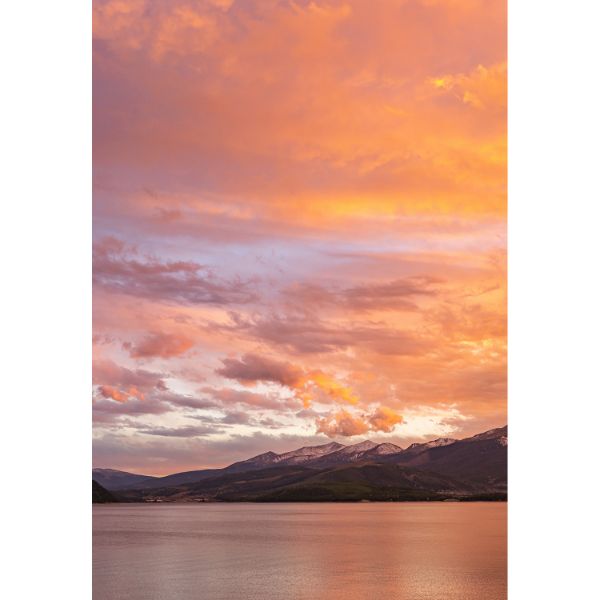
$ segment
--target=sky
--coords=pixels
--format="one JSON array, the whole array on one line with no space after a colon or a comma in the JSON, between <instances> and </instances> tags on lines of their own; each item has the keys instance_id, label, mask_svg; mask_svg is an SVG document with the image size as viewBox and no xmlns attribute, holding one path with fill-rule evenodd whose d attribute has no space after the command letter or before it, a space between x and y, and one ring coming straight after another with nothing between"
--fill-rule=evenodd
<instances>
[{"instance_id":1,"label":"sky","mask_svg":"<svg viewBox=\"0 0 600 600\"><path fill-rule=\"evenodd\" d=\"M504 0L186 0L93 0L93 238L93 465L156 475L227 464L268 450L279 452L335 440L349 445L366 439L406 445L440 437L464 437L506 424L506 8Z\"/></svg>"}]
</instances>

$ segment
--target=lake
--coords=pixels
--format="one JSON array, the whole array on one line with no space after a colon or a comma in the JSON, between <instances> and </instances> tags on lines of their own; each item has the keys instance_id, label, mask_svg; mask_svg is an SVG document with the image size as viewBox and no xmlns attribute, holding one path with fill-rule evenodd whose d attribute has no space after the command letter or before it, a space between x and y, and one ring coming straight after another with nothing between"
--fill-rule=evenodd
<instances>
[{"instance_id":1,"label":"lake","mask_svg":"<svg viewBox=\"0 0 600 600\"><path fill-rule=\"evenodd\" d=\"M369 503L351 504L329 503L249 504L243 503L169 504L118 504L93 506L93 582L94 600L338 600L498 600L506 598L506 503Z\"/></svg>"}]
</instances>

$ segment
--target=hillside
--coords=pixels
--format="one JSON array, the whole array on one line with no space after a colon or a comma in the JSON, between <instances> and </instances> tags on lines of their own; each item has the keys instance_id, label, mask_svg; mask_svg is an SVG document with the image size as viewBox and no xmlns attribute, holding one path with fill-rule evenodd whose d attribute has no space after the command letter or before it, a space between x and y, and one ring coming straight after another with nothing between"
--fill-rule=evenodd
<instances>
[{"instance_id":1,"label":"hillside","mask_svg":"<svg viewBox=\"0 0 600 600\"><path fill-rule=\"evenodd\" d=\"M110 503L119 501L107 490L103 487L96 481L92 479L92 503Z\"/></svg>"},{"instance_id":2,"label":"hillside","mask_svg":"<svg viewBox=\"0 0 600 600\"><path fill-rule=\"evenodd\" d=\"M151 476L130 473L113 469L94 468L92 471L92 476L100 485L109 490L115 490L131 488L156 479Z\"/></svg>"}]
</instances>

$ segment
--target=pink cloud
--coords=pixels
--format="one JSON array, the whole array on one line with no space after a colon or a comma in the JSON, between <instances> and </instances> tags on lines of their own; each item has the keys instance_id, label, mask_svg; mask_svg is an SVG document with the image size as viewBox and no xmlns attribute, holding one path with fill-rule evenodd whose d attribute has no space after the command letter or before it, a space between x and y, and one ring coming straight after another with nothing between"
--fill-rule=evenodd
<instances>
[{"instance_id":1,"label":"pink cloud","mask_svg":"<svg viewBox=\"0 0 600 600\"><path fill-rule=\"evenodd\" d=\"M136 358L145 358L154 357L169 358L181 355L187 352L194 345L194 341L185 335L173 334L169 334L160 332L151 334L136 344L128 345L128 350L131 357Z\"/></svg>"}]
</instances>

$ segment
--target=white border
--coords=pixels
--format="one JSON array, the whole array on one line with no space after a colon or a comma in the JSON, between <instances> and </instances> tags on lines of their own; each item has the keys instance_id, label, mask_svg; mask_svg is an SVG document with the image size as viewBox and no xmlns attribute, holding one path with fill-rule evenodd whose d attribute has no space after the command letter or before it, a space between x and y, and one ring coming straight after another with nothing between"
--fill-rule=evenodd
<instances>
[{"instance_id":1,"label":"white border","mask_svg":"<svg viewBox=\"0 0 600 600\"><path fill-rule=\"evenodd\" d=\"M46 598L83 599L91 597L91 514L89 470L91 463L91 409L90 405L91 327L91 2L80 0L5 2L0 5L0 49L2 76L0 143L2 154L0 248L2 282L1 313L2 430L0 437L1 535L3 550L0 596L6 598Z\"/></svg>"},{"instance_id":2,"label":"white border","mask_svg":"<svg viewBox=\"0 0 600 600\"><path fill-rule=\"evenodd\" d=\"M599 320L599 127L598 6L592 1L551 2L541 0L510 3L509 68L509 396L510 414L509 587L511 599L592 598L597 594L596 558L599 535L595 492L599 438L598 358ZM91 596L91 508L89 503L90 427L89 386L91 315L90 257L91 237L91 3L75 0L39 1L3 3L0 9L0 45L3 74L1 145L2 159L0 242L2 301L3 430L0 440L3 461L1 527L5 553L0 591L3 597L80 599Z\"/></svg>"},{"instance_id":3,"label":"white border","mask_svg":"<svg viewBox=\"0 0 600 600\"><path fill-rule=\"evenodd\" d=\"M524 2L513 0L509 6L509 441L509 599L596 598L600 587L597 578L598 513L596 489L600 417L598 387L599 357L598 353L600 297L598 284L600 251L599 122L600 92L598 70L600 39L597 30L600 14L598 4L590 1L552 2L539 0Z\"/></svg>"}]
</instances>

